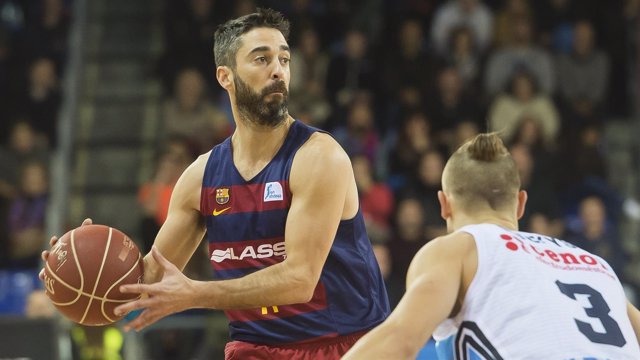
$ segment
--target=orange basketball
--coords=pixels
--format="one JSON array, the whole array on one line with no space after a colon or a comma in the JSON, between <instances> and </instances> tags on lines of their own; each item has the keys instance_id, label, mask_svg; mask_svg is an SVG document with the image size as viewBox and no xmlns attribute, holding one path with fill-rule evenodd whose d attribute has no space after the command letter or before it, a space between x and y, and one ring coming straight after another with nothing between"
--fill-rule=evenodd
<instances>
[{"instance_id":1,"label":"orange basketball","mask_svg":"<svg viewBox=\"0 0 640 360\"><path fill-rule=\"evenodd\" d=\"M143 282L143 264L141 255L135 243L121 231L111 227L100 225L86 225L72 230L63 235L52 248L46 264L44 278L46 293L59 311L72 321L85 325L99 326L112 323L122 318L114 314L115 307L138 298L136 294L124 294L119 291L119 285L139 283Z\"/></svg>"}]
</instances>

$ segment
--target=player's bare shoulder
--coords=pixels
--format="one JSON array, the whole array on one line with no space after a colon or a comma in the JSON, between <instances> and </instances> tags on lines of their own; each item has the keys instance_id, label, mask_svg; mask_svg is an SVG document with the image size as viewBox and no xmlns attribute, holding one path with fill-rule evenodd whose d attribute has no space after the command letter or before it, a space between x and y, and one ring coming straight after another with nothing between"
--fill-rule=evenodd
<instances>
[{"instance_id":1,"label":"player's bare shoulder","mask_svg":"<svg viewBox=\"0 0 640 360\"><path fill-rule=\"evenodd\" d=\"M299 175L309 179L320 178L324 178L329 175L336 177L336 175L346 175L352 172L350 160L347 154L334 138L327 134L320 132L316 132L305 142L295 155L292 166L292 182Z\"/></svg>"},{"instance_id":2,"label":"player's bare shoulder","mask_svg":"<svg viewBox=\"0 0 640 360\"><path fill-rule=\"evenodd\" d=\"M185 169L175 186L172 197L172 202L179 206L191 208L199 210L200 204L200 199L202 184L204 176L204 172L211 152L206 153L201 155Z\"/></svg>"}]
</instances>

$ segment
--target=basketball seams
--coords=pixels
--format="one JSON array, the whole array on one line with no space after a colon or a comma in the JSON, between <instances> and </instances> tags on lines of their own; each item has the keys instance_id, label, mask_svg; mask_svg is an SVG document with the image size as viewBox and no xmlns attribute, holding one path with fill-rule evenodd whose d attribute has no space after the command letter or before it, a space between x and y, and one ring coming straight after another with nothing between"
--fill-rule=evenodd
<instances>
[{"instance_id":1,"label":"basketball seams","mask_svg":"<svg viewBox=\"0 0 640 360\"><path fill-rule=\"evenodd\" d=\"M52 300L53 305L66 306L71 305L77 301L81 296L85 296L92 299L104 302L108 302L123 303L129 302L136 299L136 298L117 300L119 299L110 299L106 297L102 297L93 295L78 289L67 283L56 274L52 270L47 263L47 269L49 274L56 280L67 288L79 294L77 298L71 302L63 303L56 302Z\"/></svg>"},{"instance_id":2,"label":"basketball seams","mask_svg":"<svg viewBox=\"0 0 640 360\"><path fill-rule=\"evenodd\" d=\"M104 298L101 303L101 310L104 317L111 322L116 321L112 319L106 314L104 307L106 301L112 301L108 299L108 294L123 280L132 273L139 264L141 257L141 255L138 251L138 258L129 270L121 277L110 286L104 294ZM125 301L128 302L140 298L140 296L131 299Z\"/></svg>"},{"instance_id":3,"label":"basketball seams","mask_svg":"<svg viewBox=\"0 0 640 360\"><path fill-rule=\"evenodd\" d=\"M108 255L108 251L110 247L111 239L112 241L113 228L109 227L109 233L106 245L104 250L104 254L97 276L94 282L94 286L86 308L84 313L79 323L83 323L88 313L92 303L100 280L106 259Z\"/></svg>"}]
</instances>

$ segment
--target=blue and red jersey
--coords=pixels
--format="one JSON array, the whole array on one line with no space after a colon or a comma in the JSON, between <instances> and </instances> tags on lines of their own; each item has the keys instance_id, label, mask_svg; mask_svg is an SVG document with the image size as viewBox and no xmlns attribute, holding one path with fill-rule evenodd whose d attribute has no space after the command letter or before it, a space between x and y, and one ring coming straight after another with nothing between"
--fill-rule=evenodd
<instances>
[{"instance_id":1,"label":"blue and red jersey","mask_svg":"<svg viewBox=\"0 0 640 360\"><path fill-rule=\"evenodd\" d=\"M284 243L285 225L292 198L289 186L290 171L295 154L316 130L296 120L291 126L283 144L271 162L253 178L247 181L239 173L233 162L231 139L227 139L212 150L205 169L201 197L201 212L206 221L211 263L219 279L232 279L241 277L284 260L286 256ZM388 300L382 277L366 233L362 214L359 210L354 218L341 221L311 301L303 304L272 306L253 309L225 311L229 321L230 335L233 340L264 344L284 344L306 342L350 334L372 328L384 320L389 312Z\"/></svg>"}]
</instances>

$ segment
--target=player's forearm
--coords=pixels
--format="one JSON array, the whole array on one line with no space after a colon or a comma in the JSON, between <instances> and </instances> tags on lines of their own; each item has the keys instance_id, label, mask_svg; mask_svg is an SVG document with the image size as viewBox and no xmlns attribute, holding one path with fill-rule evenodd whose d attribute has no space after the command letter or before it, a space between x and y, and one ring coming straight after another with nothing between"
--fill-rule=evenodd
<instances>
[{"instance_id":1,"label":"player's forearm","mask_svg":"<svg viewBox=\"0 0 640 360\"><path fill-rule=\"evenodd\" d=\"M318 280L304 268L295 268L285 261L266 268L241 278L231 280L200 282L195 282L196 292L195 296L198 307L217 309L242 309L276 305L282 305L309 302Z\"/></svg>"},{"instance_id":2,"label":"player's forearm","mask_svg":"<svg viewBox=\"0 0 640 360\"><path fill-rule=\"evenodd\" d=\"M342 359L345 360L368 360L372 359L391 360L415 359L418 351L415 345L403 335L403 325L387 321L370 332L358 341L355 345Z\"/></svg>"}]
</instances>

